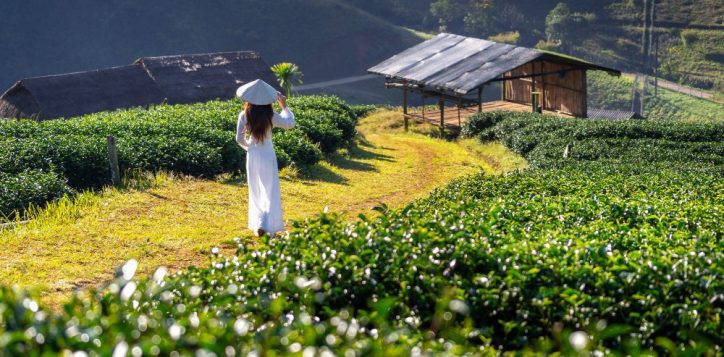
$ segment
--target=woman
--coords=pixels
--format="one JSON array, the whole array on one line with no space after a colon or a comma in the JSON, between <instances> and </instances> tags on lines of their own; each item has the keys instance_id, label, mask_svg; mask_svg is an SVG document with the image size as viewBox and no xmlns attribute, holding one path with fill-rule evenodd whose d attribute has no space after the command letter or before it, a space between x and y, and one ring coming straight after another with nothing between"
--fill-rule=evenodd
<instances>
[{"instance_id":1,"label":"woman","mask_svg":"<svg viewBox=\"0 0 724 357\"><path fill-rule=\"evenodd\" d=\"M269 233L272 237L276 232L284 230L282 214L280 187L277 160L272 144L272 127L278 127L288 129L294 127L294 115L287 107L285 97L268 84L261 80L257 80L237 89L237 96L246 101L245 109L240 113L237 125L236 142L247 151L246 167L249 196L248 227L259 236ZM273 101L277 101L282 109L281 113L274 112L272 106Z\"/></svg>"}]
</instances>

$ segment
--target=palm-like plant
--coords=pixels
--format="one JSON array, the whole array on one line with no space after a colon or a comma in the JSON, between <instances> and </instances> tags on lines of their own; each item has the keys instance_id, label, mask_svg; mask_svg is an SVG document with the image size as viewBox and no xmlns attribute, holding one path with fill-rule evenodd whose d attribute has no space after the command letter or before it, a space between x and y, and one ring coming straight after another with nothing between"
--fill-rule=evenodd
<instances>
[{"instance_id":1,"label":"palm-like plant","mask_svg":"<svg viewBox=\"0 0 724 357\"><path fill-rule=\"evenodd\" d=\"M272 72L275 74L280 85L283 89L287 97L290 97L295 84L301 84L303 83L301 79L303 75L299 68L296 64L285 62L279 63L271 67Z\"/></svg>"}]
</instances>

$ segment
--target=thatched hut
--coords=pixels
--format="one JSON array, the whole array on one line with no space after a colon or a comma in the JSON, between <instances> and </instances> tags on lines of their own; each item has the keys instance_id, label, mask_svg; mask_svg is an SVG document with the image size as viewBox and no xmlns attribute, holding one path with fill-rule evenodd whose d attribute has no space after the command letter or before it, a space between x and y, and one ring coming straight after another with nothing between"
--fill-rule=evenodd
<instances>
[{"instance_id":1,"label":"thatched hut","mask_svg":"<svg viewBox=\"0 0 724 357\"><path fill-rule=\"evenodd\" d=\"M32 118L40 120L75 116L97 112L163 103L175 104L203 102L215 99L229 99L233 97L237 88L246 83L260 78L282 91L269 67L257 53L250 51L139 58L133 65L91 71L24 79L16 83L0 97L0 118Z\"/></svg>"},{"instance_id":2,"label":"thatched hut","mask_svg":"<svg viewBox=\"0 0 724 357\"><path fill-rule=\"evenodd\" d=\"M41 120L64 117L71 117L95 112L148 105L163 102L164 96L154 82L140 66L131 65L91 71L23 79L17 82L0 97L0 118L30 118Z\"/></svg>"},{"instance_id":3,"label":"thatched hut","mask_svg":"<svg viewBox=\"0 0 724 357\"><path fill-rule=\"evenodd\" d=\"M276 80L268 65L257 53L250 51L233 52L140 58L134 63L143 67L152 78L164 94L170 104L201 102L216 99L228 99L234 96L236 88L246 83L260 78L280 90Z\"/></svg>"}]
</instances>

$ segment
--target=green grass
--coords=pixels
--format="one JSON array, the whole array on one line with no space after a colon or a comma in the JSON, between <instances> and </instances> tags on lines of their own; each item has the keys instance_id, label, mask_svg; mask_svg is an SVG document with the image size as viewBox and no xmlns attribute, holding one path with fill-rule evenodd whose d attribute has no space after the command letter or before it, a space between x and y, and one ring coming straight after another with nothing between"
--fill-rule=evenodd
<instances>
[{"instance_id":1,"label":"green grass","mask_svg":"<svg viewBox=\"0 0 724 357\"><path fill-rule=\"evenodd\" d=\"M665 89L659 88L658 97L650 97L649 101L646 105L646 116L655 119L661 118L664 119L689 121L690 122L704 121L715 122L724 122L724 104L697 98Z\"/></svg>"},{"instance_id":2,"label":"green grass","mask_svg":"<svg viewBox=\"0 0 724 357\"><path fill-rule=\"evenodd\" d=\"M206 180L163 174L152 176L137 174L128 183L130 190L107 189L99 193L82 193L73 200L64 199L36 213L29 224L0 231L0 243L4 247L0 254L0 284L21 286L38 289L46 295L45 301L56 304L76 288L96 285L111 278L114 268L126 260L134 258L142 262L141 271L148 273L157 266L164 265L175 271L192 264L204 264L210 247L219 246L228 251L234 250L233 238L238 237L253 245L257 242L246 229L247 191L245 182L228 177L217 180ZM305 169L287 168L281 172L284 210L286 220L301 220L314 215L326 208L336 212L345 212L351 218L381 203L399 207L460 176L480 171L495 173L510 171L525 166L525 161L498 144L480 144L470 141L459 143L438 140L414 133L406 134L400 129L401 113L397 111L380 111L363 120L358 127L361 135L352 148L328 156L324 162Z\"/></svg>"},{"instance_id":3,"label":"green grass","mask_svg":"<svg viewBox=\"0 0 724 357\"><path fill-rule=\"evenodd\" d=\"M649 90L644 101L644 114L647 119L656 120L677 120L693 122L724 122L724 104L694 97L661 88L659 88L657 98L653 92L653 86L649 86ZM626 110L630 110L633 84L633 79L625 76L619 77L613 77L599 71L591 71L589 75L589 108L600 108Z\"/></svg>"},{"instance_id":4,"label":"green grass","mask_svg":"<svg viewBox=\"0 0 724 357\"><path fill-rule=\"evenodd\" d=\"M717 91L724 91L724 35L721 30L700 30L686 29L681 32L678 44L668 47L663 53L661 72L665 78L678 82L706 89L711 89Z\"/></svg>"}]
</instances>

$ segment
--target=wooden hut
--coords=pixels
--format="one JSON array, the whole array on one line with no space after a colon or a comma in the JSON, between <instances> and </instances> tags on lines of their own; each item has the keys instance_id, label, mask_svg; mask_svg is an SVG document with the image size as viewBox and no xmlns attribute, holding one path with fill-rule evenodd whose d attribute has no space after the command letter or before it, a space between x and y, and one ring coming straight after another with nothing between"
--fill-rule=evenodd
<instances>
[{"instance_id":1,"label":"wooden hut","mask_svg":"<svg viewBox=\"0 0 724 357\"><path fill-rule=\"evenodd\" d=\"M173 104L203 102L215 99L229 99L233 97L237 88L246 83L261 78L281 91L276 79L268 66L257 53L250 51L139 58L133 65L91 71L24 79L16 83L0 97L0 118L33 118L39 120L76 116L103 111L165 103Z\"/></svg>"},{"instance_id":2,"label":"wooden hut","mask_svg":"<svg viewBox=\"0 0 724 357\"><path fill-rule=\"evenodd\" d=\"M0 118L30 118L41 120L64 117L70 117L102 111L141 106L163 102L164 96L154 82L140 66L132 65L91 71L24 79L19 81L6 91L0 98Z\"/></svg>"},{"instance_id":3,"label":"wooden hut","mask_svg":"<svg viewBox=\"0 0 724 357\"><path fill-rule=\"evenodd\" d=\"M588 117L586 71L591 70L600 70L619 76L619 71L560 54L452 34L442 33L431 39L410 48L370 68L368 72L386 77L386 87L403 89L405 128L409 118L420 118L419 114L408 112L408 93L419 93L423 98L436 98L438 102L438 112L428 114L439 116L441 131L446 126L445 103L451 103L456 106L457 121L459 126L463 117L483 110L483 91L486 86L496 82L502 82L501 98L498 103L490 103L489 108L546 112L575 117ZM421 118L426 119L424 108Z\"/></svg>"},{"instance_id":4,"label":"wooden hut","mask_svg":"<svg viewBox=\"0 0 724 357\"><path fill-rule=\"evenodd\" d=\"M262 79L281 91L276 79L270 68L257 53L250 51L232 52L140 58L135 63L146 70L164 94L170 104L175 104L201 102L216 99L228 99L233 97L237 88L244 84L257 79Z\"/></svg>"}]
</instances>

